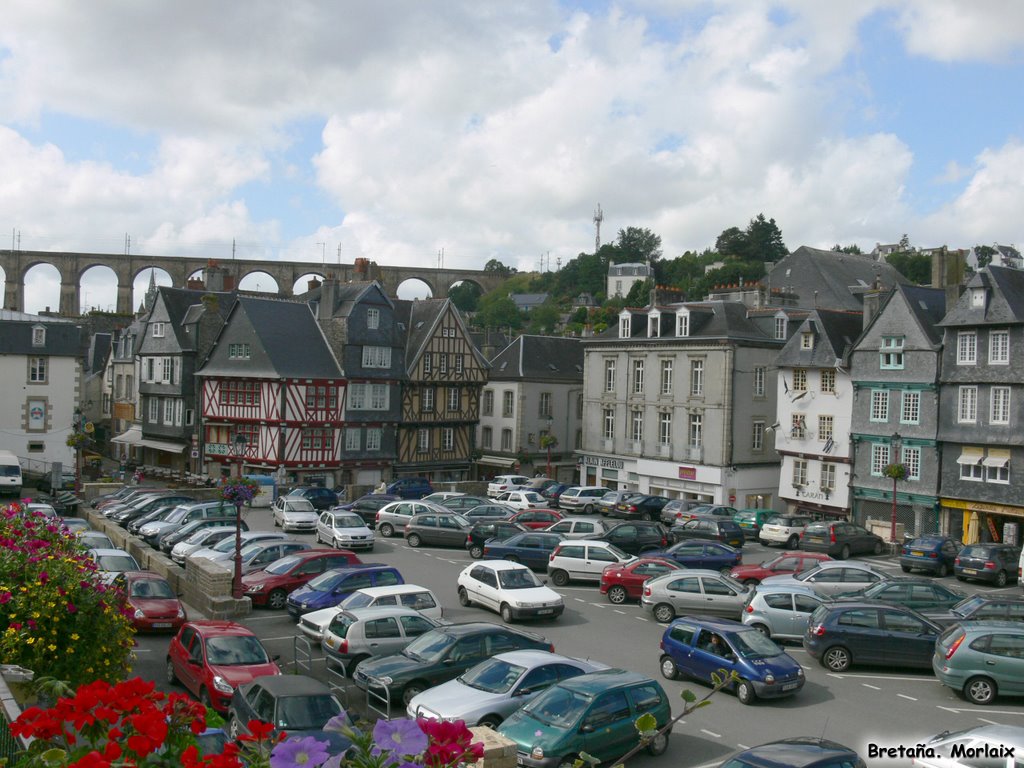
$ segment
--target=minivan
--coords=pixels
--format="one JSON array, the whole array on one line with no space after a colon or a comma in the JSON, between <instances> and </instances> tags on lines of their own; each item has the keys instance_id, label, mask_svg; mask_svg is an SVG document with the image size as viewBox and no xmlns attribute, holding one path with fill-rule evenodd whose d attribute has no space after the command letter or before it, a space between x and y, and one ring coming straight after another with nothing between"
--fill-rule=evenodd
<instances>
[{"instance_id":1,"label":"minivan","mask_svg":"<svg viewBox=\"0 0 1024 768\"><path fill-rule=\"evenodd\" d=\"M18 458L10 450L2 450L0 453L0 494L9 494L17 496L21 493L23 482L22 470Z\"/></svg>"},{"instance_id":2,"label":"minivan","mask_svg":"<svg viewBox=\"0 0 1024 768\"><path fill-rule=\"evenodd\" d=\"M357 590L377 586L389 586L405 582L400 572L392 566L377 563L373 564L360 564L329 570L289 593L287 597L286 606L289 615L296 620L303 614L336 606Z\"/></svg>"}]
</instances>

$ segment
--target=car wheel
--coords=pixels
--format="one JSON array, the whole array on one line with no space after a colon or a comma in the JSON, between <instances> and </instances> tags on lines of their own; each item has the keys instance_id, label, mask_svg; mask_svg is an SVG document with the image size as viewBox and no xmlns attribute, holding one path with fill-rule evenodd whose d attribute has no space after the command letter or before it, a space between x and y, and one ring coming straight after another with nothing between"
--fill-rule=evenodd
<instances>
[{"instance_id":1,"label":"car wheel","mask_svg":"<svg viewBox=\"0 0 1024 768\"><path fill-rule=\"evenodd\" d=\"M841 672L847 670L851 664L851 659L849 651L841 646L835 646L825 651L821 660L823 665L832 671L837 672Z\"/></svg>"},{"instance_id":2,"label":"car wheel","mask_svg":"<svg viewBox=\"0 0 1024 768\"><path fill-rule=\"evenodd\" d=\"M419 535L415 534L410 534L407 538L407 544L411 547L416 548L421 547L422 541Z\"/></svg>"},{"instance_id":3,"label":"car wheel","mask_svg":"<svg viewBox=\"0 0 1024 768\"><path fill-rule=\"evenodd\" d=\"M274 589L268 596L267 603L268 607L274 610L280 610L285 608L287 603L287 593L281 589Z\"/></svg>"},{"instance_id":4,"label":"car wheel","mask_svg":"<svg viewBox=\"0 0 1024 768\"><path fill-rule=\"evenodd\" d=\"M883 551L883 541L876 541L872 551L875 556L881 555Z\"/></svg>"},{"instance_id":5,"label":"car wheel","mask_svg":"<svg viewBox=\"0 0 1024 768\"><path fill-rule=\"evenodd\" d=\"M748 578L743 581L743 584L749 586L756 586L760 583L758 579L752 578ZM727 575L730 573L729 569L723 569L723 573Z\"/></svg>"},{"instance_id":6,"label":"car wheel","mask_svg":"<svg viewBox=\"0 0 1024 768\"><path fill-rule=\"evenodd\" d=\"M387 523L383 523L380 527L380 531L383 536L389 538L393 537L395 534L395 529L391 524Z\"/></svg>"},{"instance_id":7,"label":"car wheel","mask_svg":"<svg viewBox=\"0 0 1024 768\"><path fill-rule=\"evenodd\" d=\"M650 741L646 746L647 753L652 756L657 756L661 755L667 750L669 733L659 733L650 740Z\"/></svg>"},{"instance_id":8,"label":"car wheel","mask_svg":"<svg viewBox=\"0 0 1024 768\"><path fill-rule=\"evenodd\" d=\"M844 544L841 549L839 553L838 559L843 560L847 560L850 555L850 549L849 545Z\"/></svg>"},{"instance_id":9,"label":"car wheel","mask_svg":"<svg viewBox=\"0 0 1024 768\"><path fill-rule=\"evenodd\" d=\"M626 602L628 598L628 594L625 588L618 585L616 585L609 588L607 595L609 602L616 604L622 604Z\"/></svg>"},{"instance_id":10,"label":"car wheel","mask_svg":"<svg viewBox=\"0 0 1024 768\"><path fill-rule=\"evenodd\" d=\"M354 677L356 671L360 665L370 657L365 655L356 657L348 663L347 667L344 668L344 674L350 678Z\"/></svg>"},{"instance_id":11,"label":"car wheel","mask_svg":"<svg viewBox=\"0 0 1024 768\"><path fill-rule=\"evenodd\" d=\"M467 607L471 605L471 601L468 595L467 590L463 587L459 587L458 592L458 597L460 605L464 607Z\"/></svg>"},{"instance_id":12,"label":"car wheel","mask_svg":"<svg viewBox=\"0 0 1024 768\"><path fill-rule=\"evenodd\" d=\"M937 574L939 578L945 578L948 574L948 566L944 563L940 563Z\"/></svg>"},{"instance_id":13,"label":"car wheel","mask_svg":"<svg viewBox=\"0 0 1024 768\"><path fill-rule=\"evenodd\" d=\"M1008 580L1007 578L1007 574L1005 570L1000 570L996 575L995 582L994 582L996 586L1001 587L1005 586Z\"/></svg>"},{"instance_id":14,"label":"car wheel","mask_svg":"<svg viewBox=\"0 0 1024 768\"><path fill-rule=\"evenodd\" d=\"M173 663L171 659L167 657L166 664L165 678L168 685L177 685L179 681L175 672Z\"/></svg>"},{"instance_id":15,"label":"car wheel","mask_svg":"<svg viewBox=\"0 0 1024 768\"><path fill-rule=\"evenodd\" d=\"M502 604L500 608L500 614L503 621L507 623L512 623L514 620L513 614L511 608L508 604Z\"/></svg>"},{"instance_id":16,"label":"car wheel","mask_svg":"<svg viewBox=\"0 0 1024 768\"><path fill-rule=\"evenodd\" d=\"M653 611L654 618L661 623L670 623L675 617L675 610L671 605L664 603L656 605Z\"/></svg>"},{"instance_id":17,"label":"car wheel","mask_svg":"<svg viewBox=\"0 0 1024 768\"><path fill-rule=\"evenodd\" d=\"M910 573L911 571L912 570L910 566L902 565L901 568L904 573Z\"/></svg>"},{"instance_id":18,"label":"car wheel","mask_svg":"<svg viewBox=\"0 0 1024 768\"><path fill-rule=\"evenodd\" d=\"M325 543L322 538L320 533L317 529L316 536L316 543L318 544Z\"/></svg>"},{"instance_id":19,"label":"car wheel","mask_svg":"<svg viewBox=\"0 0 1024 768\"><path fill-rule=\"evenodd\" d=\"M280 522L279 524L277 517L275 516L277 515L273 516L273 526L276 527L280 527Z\"/></svg>"},{"instance_id":20,"label":"car wheel","mask_svg":"<svg viewBox=\"0 0 1024 768\"><path fill-rule=\"evenodd\" d=\"M679 676L679 670L675 663L670 656L664 655L660 661L660 670L663 677L669 680L676 680Z\"/></svg>"},{"instance_id":21,"label":"car wheel","mask_svg":"<svg viewBox=\"0 0 1024 768\"><path fill-rule=\"evenodd\" d=\"M750 626L752 626L763 635L770 638L771 634L770 628L766 625L762 623L755 623Z\"/></svg>"},{"instance_id":22,"label":"car wheel","mask_svg":"<svg viewBox=\"0 0 1024 768\"><path fill-rule=\"evenodd\" d=\"M495 729L503 722L503 718L495 714L490 714L480 719L477 726Z\"/></svg>"},{"instance_id":23,"label":"car wheel","mask_svg":"<svg viewBox=\"0 0 1024 768\"><path fill-rule=\"evenodd\" d=\"M969 679L965 684L963 690L964 695L970 702L980 705L986 705L993 702L997 694L997 690L995 682L989 678L977 676Z\"/></svg>"},{"instance_id":24,"label":"car wheel","mask_svg":"<svg viewBox=\"0 0 1024 768\"><path fill-rule=\"evenodd\" d=\"M588 515L593 513L594 509L593 505L584 505L583 512L584 514L588 514Z\"/></svg>"},{"instance_id":25,"label":"car wheel","mask_svg":"<svg viewBox=\"0 0 1024 768\"><path fill-rule=\"evenodd\" d=\"M798 535L795 534L790 536L785 545L787 549L794 550L798 548L799 542L800 540Z\"/></svg>"},{"instance_id":26,"label":"car wheel","mask_svg":"<svg viewBox=\"0 0 1024 768\"><path fill-rule=\"evenodd\" d=\"M563 570L556 570L551 573L552 583L557 586L567 586L570 580L568 573Z\"/></svg>"},{"instance_id":27,"label":"car wheel","mask_svg":"<svg viewBox=\"0 0 1024 768\"><path fill-rule=\"evenodd\" d=\"M415 696L419 694L425 690L427 686L423 682L415 681L406 685L402 693L402 703L407 706Z\"/></svg>"},{"instance_id":28,"label":"car wheel","mask_svg":"<svg viewBox=\"0 0 1024 768\"><path fill-rule=\"evenodd\" d=\"M956 574L956 579L961 582L967 582L967 578L964 576L958 574L957 576Z\"/></svg>"},{"instance_id":29,"label":"car wheel","mask_svg":"<svg viewBox=\"0 0 1024 768\"><path fill-rule=\"evenodd\" d=\"M517 556L513 555L507 555L504 559L511 563L519 564L521 561Z\"/></svg>"},{"instance_id":30,"label":"car wheel","mask_svg":"<svg viewBox=\"0 0 1024 768\"><path fill-rule=\"evenodd\" d=\"M470 547L469 552L470 556L474 559L481 559L484 553L483 547L478 545L474 545Z\"/></svg>"},{"instance_id":31,"label":"car wheel","mask_svg":"<svg viewBox=\"0 0 1024 768\"><path fill-rule=\"evenodd\" d=\"M741 679L736 685L736 695L738 699L742 704L747 705L753 704L756 698L756 695L752 683L746 680Z\"/></svg>"},{"instance_id":32,"label":"car wheel","mask_svg":"<svg viewBox=\"0 0 1024 768\"><path fill-rule=\"evenodd\" d=\"M239 724L237 720L233 715L229 715L228 722L228 734L231 740L236 742L240 740L241 733Z\"/></svg>"}]
</instances>

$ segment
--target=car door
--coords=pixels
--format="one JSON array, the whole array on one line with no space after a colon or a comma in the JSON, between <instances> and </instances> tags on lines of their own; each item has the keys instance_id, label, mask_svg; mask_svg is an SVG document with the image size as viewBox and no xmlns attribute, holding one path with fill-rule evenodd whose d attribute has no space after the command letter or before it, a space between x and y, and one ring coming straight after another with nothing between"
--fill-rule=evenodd
<instances>
[{"instance_id":1,"label":"car door","mask_svg":"<svg viewBox=\"0 0 1024 768\"><path fill-rule=\"evenodd\" d=\"M585 578L585 568L584 564L586 556L586 546L582 543L575 543L573 544L564 544L559 549L556 563L556 567L563 569L568 573L571 579L576 579Z\"/></svg>"},{"instance_id":2,"label":"car door","mask_svg":"<svg viewBox=\"0 0 1024 768\"><path fill-rule=\"evenodd\" d=\"M602 547L587 545L587 555L583 566L584 572L581 578L585 578L591 580L599 580L603 569L609 565L619 562L617 557L613 553L607 549Z\"/></svg>"},{"instance_id":3,"label":"car door","mask_svg":"<svg viewBox=\"0 0 1024 768\"><path fill-rule=\"evenodd\" d=\"M851 591L864 589L882 580L882 576L873 572L859 568L847 567L842 567L834 569L842 572L843 585L839 591Z\"/></svg>"},{"instance_id":4,"label":"car door","mask_svg":"<svg viewBox=\"0 0 1024 768\"><path fill-rule=\"evenodd\" d=\"M703 544L699 542L688 541L679 544L673 550L671 554L672 559L689 568L699 568L703 567L705 550Z\"/></svg>"},{"instance_id":5,"label":"car door","mask_svg":"<svg viewBox=\"0 0 1024 768\"><path fill-rule=\"evenodd\" d=\"M700 576L701 584L704 595L705 612L718 616L739 620L743 607L743 595L745 594L726 582L723 578L715 576Z\"/></svg>"},{"instance_id":6,"label":"car door","mask_svg":"<svg viewBox=\"0 0 1024 768\"><path fill-rule=\"evenodd\" d=\"M424 514L414 518L415 526L409 530L414 530L424 544L438 544L438 535L437 516L432 514Z\"/></svg>"},{"instance_id":7,"label":"car door","mask_svg":"<svg viewBox=\"0 0 1024 768\"><path fill-rule=\"evenodd\" d=\"M427 679L434 684L451 679L488 657L484 635L478 634L460 638L449 651L442 666L438 669L434 669L427 675Z\"/></svg>"},{"instance_id":8,"label":"car door","mask_svg":"<svg viewBox=\"0 0 1024 768\"><path fill-rule=\"evenodd\" d=\"M694 639L691 656L692 675L705 682L710 682L713 674L717 673L719 669L725 669L729 674L735 667L737 658L735 652L721 634L717 635L722 642L717 647L710 641L711 635L716 634L705 628L701 628L700 632Z\"/></svg>"},{"instance_id":9,"label":"car door","mask_svg":"<svg viewBox=\"0 0 1024 768\"><path fill-rule=\"evenodd\" d=\"M190 649L196 638L196 630L191 627L184 627L179 636L171 642L168 653L171 659L177 677L189 691L197 692L198 687L195 683L196 676L194 672L189 669Z\"/></svg>"},{"instance_id":10,"label":"car door","mask_svg":"<svg viewBox=\"0 0 1024 768\"><path fill-rule=\"evenodd\" d=\"M608 541L624 551L631 554L636 554L639 550L638 531L637 526L629 524L624 524L615 527L610 533L606 534L604 538Z\"/></svg>"},{"instance_id":11,"label":"car door","mask_svg":"<svg viewBox=\"0 0 1024 768\"><path fill-rule=\"evenodd\" d=\"M988 637L988 647L980 649L984 656L985 669L991 670L997 682L999 692L1008 695L1019 695L1024 693L1024 636L1018 633L1005 633L996 631Z\"/></svg>"},{"instance_id":12,"label":"car door","mask_svg":"<svg viewBox=\"0 0 1024 768\"><path fill-rule=\"evenodd\" d=\"M396 617L381 617L381 618L365 621L364 636L367 644L373 656L384 656L399 652L407 642L404 638L398 621Z\"/></svg>"},{"instance_id":13,"label":"car door","mask_svg":"<svg viewBox=\"0 0 1024 768\"><path fill-rule=\"evenodd\" d=\"M822 569L809 575L803 582L813 588L819 595L830 596L834 595L844 590L855 589L849 584L844 584L843 579L843 569L839 568Z\"/></svg>"},{"instance_id":14,"label":"car door","mask_svg":"<svg viewBox=\"0 0 1024 768\"><path fill-rule=\"evenodd\" d=\"M905 612L889 609L882 609L881 614L884 630L884 638L881 644L887 648L880 648L893 661L894 665L903 664L918 667L930 667L938 635L935 630L916 617Z\"/></svg>"},{"instance_id":15,"label":"car door","mask_svg":"<svg viewBox=\"0 0 1024 768\"><path fill-rule=\"evenodd\" d=\"M702 521L694 519L695 520L689 520L677 528L674 532L674 537L678 540L682 540L702 537L704 535L700 527Z\"/></svg>"},{"instance_id":16,"label":"car door","mask_svg":"<svg viewBox=\"0 0 1024 768\"><path fill-rule=\"evenodd\" d=\"M788 634L794 637L802 638L806 631L811 615L823 602L819 599L810 595L798 594L793 594L793 607Z\"/></svg>"},{"instance_id":17,"label":"car door","mask_svg":"<svg viewBox=\"0 0 1024 768\"><path fill-rule=\"evenodd\" d=\"M851 549L854 553L867 554L872 554L876 540L874 535L864 528L858 525L846 523L847 534L851 542Z\"/></svg>"},{"instance_id":18,"label":"car door","mask_svg":"<svg viewBox=\"0 0 1024 768\"><path fill-rule=\"evenodd\" d=\"M498 584L495 572L487 566L480 565L473 568L470 573L473 584L473 601L485 606L493 610L498 610L500 599L498 592Z\"/></svg>"},{"instance_id":19,"label":"car door","mask_svg":"<svg viewBox=\"0 0 1024 768\"><path fill-rule=\"evenodd\" d=\"M875 663L893 657L885 655L890 651L886 643L880 642L884 633L878 609L865 607L843 611L836 619L840 643L848 648L855 662Z\"/></svg>"},{"instance_id":20,"label":"car door","mask_svg":"<svg viewBox=\"0 0 1024 768\"><path fill-rule=\"evenodd\" d=\"M704 598L701 588L700 579L696 576L685 576L671 580L666 586L666 597L677 613L704 613Z\"/></svg>"},{"instance_id":21,"label":"car door","mask_svg":"<svg viewBox=\"0 0 1024 768\"><path fill-rule=\"evenodd\" d=\"M413 615L414 616L398 616L399 624L403 636L402 647L403 647L417 637L435 628L435 624L425 617Z\"/></svg>"},{"instance_id":22,"label":"car door","mask_svg":"<svg viewBox=\"0 0 1024 768\"><path fill-rule=\"evenodd\" d=\"M438 515L438 543L445 546L458 546L464 543L466 536L466 530L460 524L458 518L451 515Z\"/></svg>"}]
</instances>

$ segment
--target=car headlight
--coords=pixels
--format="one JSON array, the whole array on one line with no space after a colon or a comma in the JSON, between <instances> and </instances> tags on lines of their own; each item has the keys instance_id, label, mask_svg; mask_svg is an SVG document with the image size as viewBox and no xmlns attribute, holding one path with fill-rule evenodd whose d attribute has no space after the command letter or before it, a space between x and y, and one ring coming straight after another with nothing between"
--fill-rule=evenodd
<instances>
[{"instance_id":1,"label":"car headlight","mask_svg":"<svg viewBox=\"0 0 1024 768\"><path fill-rule=\"evenodd\" d=\"M775 677L773 674L769 673L765 675L764 679L767 684L773 684L775 681Z\"/></svg>"},{"instance_id":2,"label":"car headlight","mask_svg":"<svg viewBox=\"0 0 1024 768\"><path fill-rule=\"evenodd\" d=\"M536 760L542 760L544 757L544 752L543 748L539 746L535 746L531 751L531 757Z\"/></svg>"},{"instance_id":3,"label":"car headlight","mask_svg":"<svg viewBox=\"0 0 1024 768\"><path fill-rule=\"evenodd\" d=\"M144 612L140 609L136 609L133 615L135 619L141 619L145 618L145 616Z\"/></svg>"},{"instance_id":4,"label":"car headlight","mask_svg":"<svg viewBox=\"0 0 1024 768\"><path fill-rule=\"evenodd\" d=\"M797 677L803 677L804 675L804 671L802 667L801 667L797 669Z\"/></svg>"},{"instance_id":5,"label":"car headlight","mask_svg":"<svg viewBox=\"0 0 1024 768\"><path fill-rule=\"evenodd\" d=\"M246 593L257 593L263 590L265 584L261 584L253 585L246 587Z\"/></svg>"},{"instance_id":6,"label":"car headlight","mask_svg":"<svg viewBox=\"0 0 1024 768\"><path fill-rule=\"evenodd\" d=\"M216 674L213 678L213 687L219 692L227 694L232 694L234 690L232 686L222 677Z\"/></svg>"},{"instance_id":7,"label":"car headlight","mask_svg":"<svg viewBox=\"0 0 1024 768\"><path fill-rule=\"evenodd\" d=\"M393 678L389 676L383 676L385 677L375 678L376 681L382 683L383 685L390 686L393 682Z\"/></svg>"},{"instance_id":8,"label":"car headlight","mask_svg":"<svg viewBox=\"0 0 1024 768\"><path fill-rule=\"evenodd\" d=\"M180 605L177 612L177 617L180 618L185 618L186 614L184 608Z\"/></svg>"}]
</instances>

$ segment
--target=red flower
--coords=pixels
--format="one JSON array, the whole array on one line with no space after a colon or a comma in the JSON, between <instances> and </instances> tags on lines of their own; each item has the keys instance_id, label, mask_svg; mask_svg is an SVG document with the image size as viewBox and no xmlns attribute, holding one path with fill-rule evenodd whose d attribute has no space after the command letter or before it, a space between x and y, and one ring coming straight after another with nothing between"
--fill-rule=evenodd
<instances>
[{"instance_id":1,"label":"red flower","mask_svg":"<svg viewBox=\"0 0 1024 768\"><path fill-rule=\"evenodd\" d=\"M93 750L81 758L69 764L68 768L109 768L111 762L105 758L97 751Z\"/></svg>"},{"instance_id":2,"label":"red flower","mask_svg":"<svg viewBox=\"0 0 1024 768\"><path fill-rule=\"evenodd\" d=\"M238 740L248 742L256 742L265 740L271 738L274 728L272 724L257 720L251 720L246 724L249 734L240 736Z\"/></svg>"}]
</instances>

